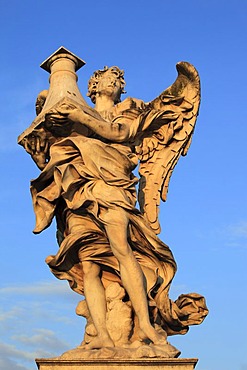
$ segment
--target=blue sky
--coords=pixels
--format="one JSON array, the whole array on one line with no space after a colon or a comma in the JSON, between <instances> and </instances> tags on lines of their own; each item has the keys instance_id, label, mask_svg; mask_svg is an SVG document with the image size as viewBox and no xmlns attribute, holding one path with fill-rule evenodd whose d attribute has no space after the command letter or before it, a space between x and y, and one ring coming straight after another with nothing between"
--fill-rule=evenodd
<instances>
[{"instance_id":1,"label":"blue sky","mask_svg":"<svg viewBox=\"0 0 247 370\"><path fill-rule=\"evenodd\" d=\"M0 6L1 50L1 135L0 140L1 192L0 305L0 368L6 370L25 370L36 369L34 357L52 357L78 345L83 338L84 322L73 312L80 297L70 290L66 283L55 279L44 262L45 257L57 251L54 226L39 235L33 235L34 217L29 191L29 180L37 176L39 171L24 150L16 144L16 138L35 118L34 104L37 94L48 86L48 74L38 66L62 44L87 62L78 73L80 90L85 98L88 80L94 70L107 65L117 65L125 70L127 95L150 101L176 79L176 62L183 60L191 62L199 71L202 87L202 103L192 144L187 157L181 159L171 179L167 203L161 205L161 239L171 247L178 264L178 271L171 290L171 296L174 300L180 293L197 292L206 296L210 314L201 326L192 327L186 336L171 337L170 342L180 348L183 357L200 358L196 370L246 370L247 326L246 266L247 256L247 191L246 139L247 135L246 109L247 101L246 89L247 83L246 62L247 2L238 0L138 1L60 1L2 0Z\"/></svg>"}]
</instances>

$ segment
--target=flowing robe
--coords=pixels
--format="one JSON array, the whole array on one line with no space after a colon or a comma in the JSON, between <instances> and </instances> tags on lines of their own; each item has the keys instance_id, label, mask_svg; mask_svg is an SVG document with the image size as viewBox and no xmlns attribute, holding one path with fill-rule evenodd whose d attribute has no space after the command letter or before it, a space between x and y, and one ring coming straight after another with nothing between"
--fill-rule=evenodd
<instances>
[{"instance_id":1,"label":"flowing robe","mask_svg":"<svg viewBox=\"0 0 247 370\"><path fill-rule=\"evenodd\" d=\"M138 209L135 208L137 179L132 172L138 163L137 158L130 145L130 140L135 137L141 125L150 125L161 113L151 112L147 115L145 123L138 113L144 103L130 99L117 105L111 112L113 123L117 124L123 122L129 125L129 139L127 143L113 143L101 138L87 137L75 132L68 137L60 139L50 147L50 160L38 178L31 182L31 190L36 218L36 226L33 232L38 233L49 226L54 216L57 220L59 240L59 249L56 255L48 256L46 261L54 275L60 279L68 279L71 288L79 294L83 294L83 272L80 261L90 261L100 265L102 273L102 281L105 286L112 281L117 281L121 283L118 261L113 254L104 227L105 223L104 214L108 209L116 209L120 207L127 213L129 221L128 234L128 242L147 280L147 294L153 322L160 320L168 334L185 333L188 329L188 325L201 322L204 302L202 297L198 295L190 296L180 296L177 302L172 302L168 296L169 287L176 271L176 264L170 248L160 240L151 229ZM126 111L126 102L133 109ZM120 228L122 223L117 223Z\"/></svg>"}]
</instances>

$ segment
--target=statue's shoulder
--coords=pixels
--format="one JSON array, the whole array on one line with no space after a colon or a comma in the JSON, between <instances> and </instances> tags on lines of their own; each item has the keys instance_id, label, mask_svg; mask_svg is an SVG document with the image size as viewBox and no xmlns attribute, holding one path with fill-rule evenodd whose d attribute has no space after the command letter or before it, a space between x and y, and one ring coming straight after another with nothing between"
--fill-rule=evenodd
<instances>
[{"instance_id":1,"label":"statue's shoulder","mask_svg":"<svg viewBox=\"0 0 247 370\"><path fill-rule=\"evenodd\" d=\"M128 97L114 107L115 115L117 116L121 114L126 115L131 112L134 113L139 113L139 114L144 110L146 105L145 104L142 100L136 98Z\"/></svg>"}]
</instances>

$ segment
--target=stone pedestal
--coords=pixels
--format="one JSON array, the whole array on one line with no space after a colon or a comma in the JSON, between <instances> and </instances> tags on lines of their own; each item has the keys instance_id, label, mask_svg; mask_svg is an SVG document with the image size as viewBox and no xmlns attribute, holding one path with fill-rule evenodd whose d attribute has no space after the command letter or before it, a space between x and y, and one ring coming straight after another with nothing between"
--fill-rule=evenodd
<instances>
[{"instance_id":1,"label":"stone pedestal","mask_svg":"<svg viewBox=\"0 0 247 370\"><path fill-rule=\"evenodd\" d=\"M135 360L119 360L121 359L113 360L106 359L98 360L68 360L56 358L57 359L36 359L36 363L39 370L143 370L141 369L150 370L193 370L195 367L198 360L196 359L153 359L144 359L146 358Z\"/></svg>"}]
</instances>

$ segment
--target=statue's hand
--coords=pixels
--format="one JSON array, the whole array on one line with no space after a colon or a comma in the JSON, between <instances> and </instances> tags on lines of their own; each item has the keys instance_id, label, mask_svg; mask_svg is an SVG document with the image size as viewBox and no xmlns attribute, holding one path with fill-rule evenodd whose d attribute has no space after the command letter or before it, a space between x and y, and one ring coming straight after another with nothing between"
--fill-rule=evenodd
<instances>
[{"instance_id":1,"label":"statue's hand","mask_svg":"<svg viewBox=\"0 0 247 370\"><path fill-rule=\"evenodd\" d=\"M68 115L63 115L56 111L52 111L52 112L46 114L45 117L45 124L46 128L50 128L58 126L65 125L67 122L68 124Z\"/></svg>"},{"instance_id":2,"label":"statue's hand","mask_svg":"<svg viewBox=\"0 0 247 370\"><path fill-rule=\"evenodd\" d=\"M88 107L83 108L78 108L70 104L62 104L62 105L46 114L45 119L45 128L51 132L55 136L69 136L73 130L77 130L78 126L83 126L96 132L97 128L99 127L99 123L106 122L96 110L92 108ZM103 133L99 132L99 136Z\"/></svg>"},{"instance_id":3,"label":"statue's hand","mask_svg":"<svg viewBox=\"0 0 247 370\"><path fill-rule=\"evenodd\" d=\"M46 120L56 124L62 124L68 120L70 115L73 114L74 111L79 111L75 106L71 104L66 104L64 103L57 108L50 110L50 112L46 114Z\"/></svg>"},{"instance_id":4,"label":"statue's hand","mask_svg":"<svg viewBox=\"0 0 247 370\"><path fill-rule=\"evenodd\" d=\"M45 125L46 129L47 129L55 134L63 136L67 136L70 132L72 127L72 123L76 122L76 117L74 117L79 111L75 106L66 104L62 104L59 108L54 109L45 115Z\"/></svg>"},{"instance_id":5,"label":"statue's hand","mask_svg":"<svg viewBox=\"0 0 247 370\"><path fill-rule=\"evenodd\" d=\"M39 132L38 133L34 132L26 138L24 145L25 146L25 150L30 154L32 158L40 169L42 170L46 165L49 158L49 143L46 137L45 136L45 131L39 130Z\"/></svg>"}]
</instances>

